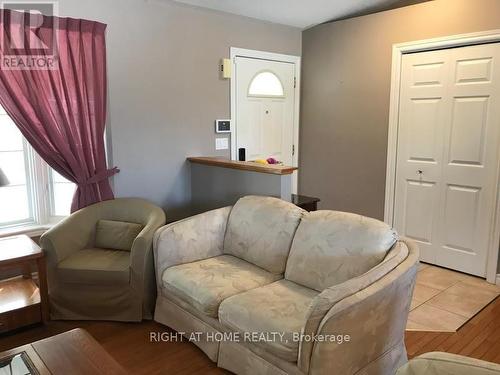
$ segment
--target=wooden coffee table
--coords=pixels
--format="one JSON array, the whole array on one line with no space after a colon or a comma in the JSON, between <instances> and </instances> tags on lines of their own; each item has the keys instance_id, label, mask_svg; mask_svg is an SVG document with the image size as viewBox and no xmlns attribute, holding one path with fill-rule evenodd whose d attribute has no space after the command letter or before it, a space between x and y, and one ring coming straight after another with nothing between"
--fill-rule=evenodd
<instances>
[{"instance_id":1,"label":"wooden coffee table","mask_svg":"<svg viewBox=\"0 0 500 375\"><path fill-rule=\"evenodd\" d=\"M13 367L22 368L25 374L42 375L115 375L127 373L102 347L97 341L84 330L79 328L0 353L0 373L5 368Z\"/></svg>"},{"instance_id":2,"label":"wooden coffee table","mask_svg":"<svg viewBox=\"0 0 500 375\"><path fill-rule=\"evenodd\" d=\"M0 333L4 332L35 323L49 320L49 307L47 282L45 258L43 253L39 246L26 235L15 236L0 238L0 269L7 268L21 268L23 271L23 277L0 281ZM31 279L31 264L36 264L38 274L39 286Z\"/></svg>"}]
</instances>

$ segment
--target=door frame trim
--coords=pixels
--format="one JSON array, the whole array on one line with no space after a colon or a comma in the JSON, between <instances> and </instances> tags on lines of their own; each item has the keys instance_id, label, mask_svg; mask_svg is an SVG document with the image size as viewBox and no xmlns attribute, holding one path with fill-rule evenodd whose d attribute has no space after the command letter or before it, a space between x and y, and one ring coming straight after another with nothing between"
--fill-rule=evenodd
<instances>
[{"instance_id":1,"label":"door frame trim","mask_svg":"<svg viewBox=\"0 0 500 375\"><path fill-rule=\"evenodd\" d=\"M232 74L230 81L230 109L231 123L230 142L231 160L237 160L236 139L237 126L235 113L236 113L236 76L235 57L243 57L282 62L291 63L295 65L295 80L294 114L293 133L293 143L295 147L294 154L292 157L292 166L298 167L299 155L300 146L299 148L300 100L300 89L301 57L299 56L282 54L264 51L230 47L230 54ZM297 169L297 191L298 189L298 175L300 171ZM292 187L292 193L297 193Z\"/></svg>"},{"instance_id":2,"label":"door frame trim","mask_svg":"<svg viewBox=\"0 0 500 375\"><path fill-rule=\"evenodd\" d=\"M394 44L392 48L392 60L388 138L384 215L384 221L388 224L392 226L394 217L394 205L396 177L397 139L398 141L400 93L402 58L404 54L472 45L500 42L500 29L488 31L456 35L409 42ZM500 241L500 186L499 182L500 170L500 161L497 167L497 176L495 204L496 208L493 220L493 229L490 234L486 268L486 277L488 282L492 283L496 283Z\"/></svg>"}]
</instances>

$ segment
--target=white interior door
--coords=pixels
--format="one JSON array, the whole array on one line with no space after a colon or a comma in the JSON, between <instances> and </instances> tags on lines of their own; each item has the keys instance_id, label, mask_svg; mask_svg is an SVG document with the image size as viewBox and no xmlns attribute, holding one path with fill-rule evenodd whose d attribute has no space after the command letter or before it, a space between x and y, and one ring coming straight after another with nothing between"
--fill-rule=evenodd
<instances>
[{"instance_id":1,"label":"white interior door","mask_svg":"<svg viewBox=\"0 0 500 375\"><path fill-rule=\"evenodd\" d=\"M294 139L295 64L291 63L244 57L235 57L235 63L236 107L235 115L236 125L235 123L236 149L245 148L246 160L275 158L287 165L293 165ZM296 186L291 190L296 190Z\"/></svg>"},{"instance_id":2,"label":"white interior door","mask_svg":"<svg viewBox=\"0 0 500 375\"><path fill-rule=\"evenodd\" d=\"M404 55L402 61L395 198L394 203L394 226L402 234L417 241L421 250L421 260L484 277L486 273L487 255L493 229L498 176L500 119L500 44L487 44Z\"/></svg>"}]
</instances>

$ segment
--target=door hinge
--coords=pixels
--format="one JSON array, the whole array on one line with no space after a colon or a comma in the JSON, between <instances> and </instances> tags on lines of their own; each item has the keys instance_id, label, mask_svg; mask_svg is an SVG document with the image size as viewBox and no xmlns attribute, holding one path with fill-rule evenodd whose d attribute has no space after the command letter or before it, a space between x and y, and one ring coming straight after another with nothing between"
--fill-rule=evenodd
<instances>
[{"instance_id":1,"label":"door hinge","mask_svg":"<svg viewBox=\"0 0 500 375\"><path fill-rule=\"evenodd\" d=\"M294 77L294 86L292 87L296 88L296 77Z\"/></svg>"},{"instance_id":2,"label":"door hinge","mask_svg":"<svg viewBox=\"0 0 500 375\"><path fill-rule=\"evenodd\" d=\"M295 145L292 145L292 156L296 155L295 154Z\"/></svg>"}]
</instances>

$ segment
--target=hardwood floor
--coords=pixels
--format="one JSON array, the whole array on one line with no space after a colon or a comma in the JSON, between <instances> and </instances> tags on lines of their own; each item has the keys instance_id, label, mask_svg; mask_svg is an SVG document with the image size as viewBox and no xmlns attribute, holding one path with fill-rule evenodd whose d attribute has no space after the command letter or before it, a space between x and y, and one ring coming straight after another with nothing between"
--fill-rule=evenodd
<instances>
[{"instance_id":1,"label":"hardwood floor","mask_svg":"<svg viewBox=\"0 0 500 375\"><path fill-rule=\"evenodd\" d=\"M51 321L45 326L36 326L8 336L0 336L0 351L2 351L78 327L85 329L89 333L127 370L132 374L144 375L149 374L177 374L181 375L194 374L225 374L228 373L218 368L195 346L188 342L150 342L150 332L173 332L168 328L152 321L136 323L98 322L79 321L75 322Z\"/></svg>"},{"instance_id":2,"label":"hardwood floor","mask_svg":"<svg viewBox=\"0 0 500 375\"><path fill-rule=\"evenodd\" d=\"M122 366L134 374L225 374L226 372L218 368L198 349L193 345L187 342L150 342L150 332L172 332L167 328L153 321L138 323L92 322L73 322L53 321L44 326L38 326L20 331L15 334L0 336L0 351L2 351L74 328L79 327L86 329ZM406 344L409 357L432 351L442 351L460 354L493 362L500 363L500 296L455 333L406 332Z\"/></svg>"},{"instance_id":3,"label":"hardwood floor","mask_svg":"<svg viewBox=\"0 0 500 375\"><path fill-rule=\"evenodd\" d=\"M464 355L492 362L500 363L500 297L498 297L488 305L455 333L429 332L406 332L405 339L408 355L410 358L426 352L435 351L440 351Z\"/></svg>"}]
</instances>

